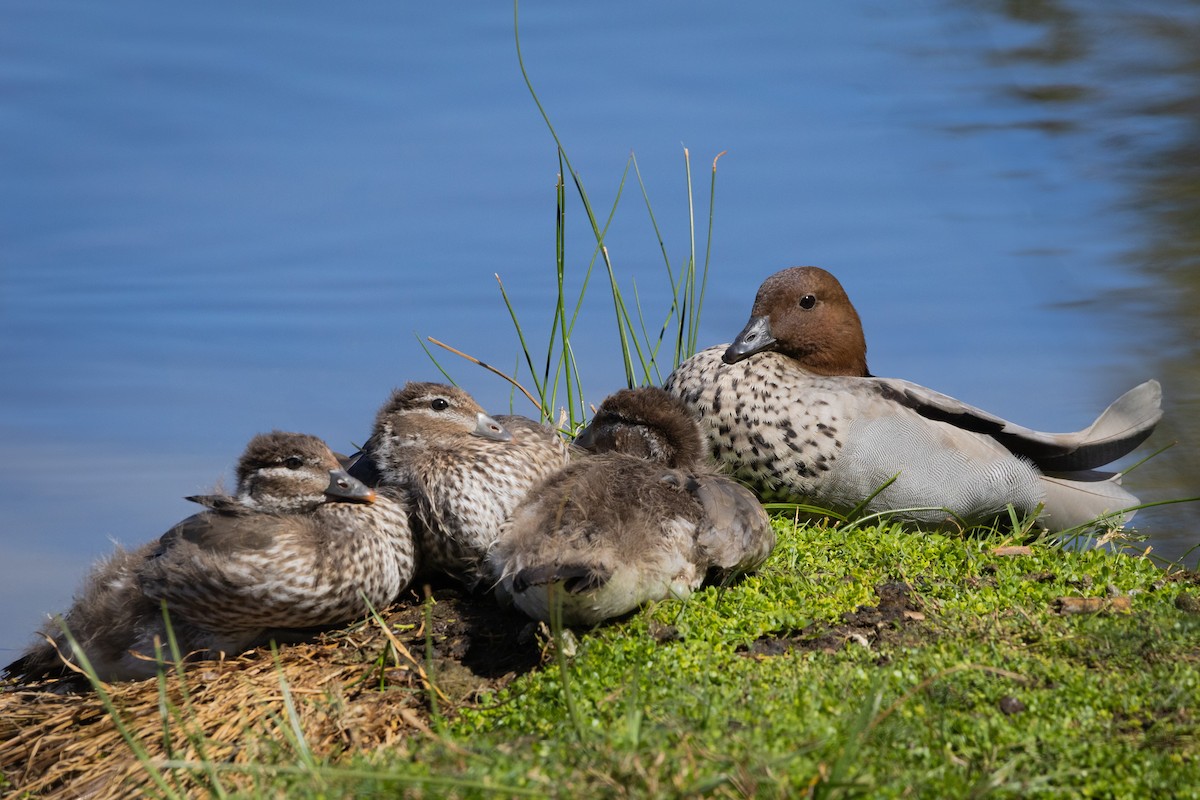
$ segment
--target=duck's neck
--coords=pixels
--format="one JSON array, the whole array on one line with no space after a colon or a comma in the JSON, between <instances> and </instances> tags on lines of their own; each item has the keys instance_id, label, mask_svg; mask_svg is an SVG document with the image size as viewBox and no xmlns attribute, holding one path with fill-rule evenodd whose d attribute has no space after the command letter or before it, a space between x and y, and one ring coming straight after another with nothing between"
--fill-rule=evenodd
<instances>
[{"instance_id":1,"label":"duck's neck","mask_svg":"<svg viewBox=\"0 0 1200 800\"><path fill-rule=\"evenodd\" d=\"M808 358L799 360L805 369L816 374L827 376L873 377L868 368L865 354L849 361L843 358L831 359L820 359Z\"/></svg>"}]
</instances>

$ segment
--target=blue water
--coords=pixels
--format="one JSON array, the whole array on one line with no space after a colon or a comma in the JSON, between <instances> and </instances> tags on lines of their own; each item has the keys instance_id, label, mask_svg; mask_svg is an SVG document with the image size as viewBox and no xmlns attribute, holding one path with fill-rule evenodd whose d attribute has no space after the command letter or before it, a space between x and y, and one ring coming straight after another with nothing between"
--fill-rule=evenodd
<instances>
[{"instance_id":1,"label":"blue water","mask_svg":"<svg viewBox=\"0 0 1200 800\"><path fill-rule=\"evenodd\" d=\"M556 148L517 68L511 5L494 0L413 6L385 2L180 5L5 1L0 37L0 546L0 659L15 655L46 612L64 609L87 566L112 544L147 541L193 510L182 498L222 480L251 434L274 428L309 431L345 451L363 440L387 391L409 379L439 379L417 338L433 335L506 370L517 364L518 344L493 276L501 275L536 349L544 346L553 296ZM1123 390L1150 376L1165 381L1169 418L1153 443L1183 442L1126 483L1146 499L1198 494L1193 336L1177 269L1154 254L1175 235L1147 210L1144 185L1196 129L1197 67L1171 36L1200 29L1200 4L1159 0L1132 11L1064 3L959 2L719 5L625 0L583 7L529 0L520 6L523 53L532 80L598 213L608 215L631 152L635 153L673 264L685 258L690 247L684 149L691 155L699 252L703 255L712 159L718 154L715 223L701 345L727 341L742 327L760 279L786 265L813 262L838 274L864 317L873 372L912 379L1040 429L1079 429ZM628 181L606 241L617 274L658 324L669 302L662 258L637 183ZM599 274L574 340L590 402L624 383L610 307ZM1177 558L1200 539L1194 509L1147 509L1136 521L1156 553ZM502 381L447 354L442 364L489 409L507 411L511 393ZM567 256L575 286L595 247L577 195L569 185Z\"/></svg>"}]
</instances>

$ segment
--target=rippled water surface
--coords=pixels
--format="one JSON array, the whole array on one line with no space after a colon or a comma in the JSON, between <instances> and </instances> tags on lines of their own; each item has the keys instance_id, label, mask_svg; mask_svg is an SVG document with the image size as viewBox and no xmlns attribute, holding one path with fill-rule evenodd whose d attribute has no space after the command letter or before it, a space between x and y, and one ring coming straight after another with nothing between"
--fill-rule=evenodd
<instances>
[{"instance_id":1,"label":"rippled water surface","mask_svg":"<svg viewBox=\"0 0 1200 800\"><path fill-rule=\"evenodd\" d=\"M13 657L46 611L64 609L87 566L112 544L147 541L193 510L183 499L221 480L252 433L273 428L312 431L344 451L365 438L375 409L395 384L439 377L417 340L434 335L506 370L517 364L518 344L492 275L501 275L537 349L544 344L553 294L556 149L518 70L510 5L481 1L419 7L393 3L176 6L9 0L0 36L0 495L2 555L0 649ZM611 2L586 8L529 0L520 6L522 46L530 76L599 214L610 211L631 152L635 153L673 264L689 252L684 146L690 152L702 256L712 160L720 151L709 285L700 344L728 341L743 325L760 279L788 264L819 263L839 275L865 320L873 372L912 379L1038 429L1079 429L1123 390L1151 376L1164 382L1168 417L1147 447L1180 444L1130 475L1126 484L1147 500L1197 495L1200 302L1200 3L1157 0L1143 3L947 2L706 6L681 2ZM633 179L625 186L606 241L617 273L655 321L666 312L664 260ZM592 402L624 383L610 306L598 277L574 340ZM1143 510L1136 523L1156 553L1176 559L1200 540L1195 506ZM449 355L442 362L488 409L507 410L510 392L502 381ZM576 194L569 194L567 258L576 285L595 245Z\"/></svg>"}]
</instances>

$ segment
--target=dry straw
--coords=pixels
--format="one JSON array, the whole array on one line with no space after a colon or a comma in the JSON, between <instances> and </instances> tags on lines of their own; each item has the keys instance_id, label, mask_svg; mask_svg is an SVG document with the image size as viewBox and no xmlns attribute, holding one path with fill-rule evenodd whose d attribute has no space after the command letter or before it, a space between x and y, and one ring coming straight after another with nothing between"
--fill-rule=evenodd
<instances>
[{"instance_id":1,"label":"dry straw","mask_svg":"<svg viewBox=\"0 0 1200 800\"><path fill-rule=\"evenodd\" d=\"M250 789L276 769L338 764L386 748L394 764L412 737L431 736L429 696L436 692L442 712L470 703L480 690L499 685L536 663L537 652L487 654L498 641L516 642L521 621L496 610L474 609L448 588L435 594L428 630L435 645L431 670L424 661L427 605L414 599L346 630L323 634L312 642L280 647L274 655L267 647L231 660L194 663L181 673L172 670L159 679L104 685L101 693L61 694L49 690L53 686L7 687L0 695L0 768L9 784L3 788L40 797L124 798L145 792L166 796L222 795Z\"/></svg>"}]
</instances>

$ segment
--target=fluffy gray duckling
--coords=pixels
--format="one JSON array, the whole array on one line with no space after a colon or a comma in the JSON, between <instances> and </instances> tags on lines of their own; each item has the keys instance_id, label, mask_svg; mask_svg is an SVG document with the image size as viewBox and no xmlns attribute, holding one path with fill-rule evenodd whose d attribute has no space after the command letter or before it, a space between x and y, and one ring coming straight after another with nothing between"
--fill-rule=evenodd
<instances>
[{"instance_id":1,"label":"fluffy gray duckling","mask_svg":"<svg viewBox=\"0 0 1200 800\"><path fill-rule=\"evenodd\" d=\"M1039 524L1051 530L1064 531L1138 504L1136 498L1119 485L1120 474L1098 469L1135 449L1150 434L1161 417L1161 389L1157 381L1147 380L1118 399L1089 427L1076 433L1045 433L1025 428L948 396L904 380L871 376L866 363L866 344L858 314L835 276L812 266L788 268L765 279L758 292L748 324L731 344L708 348L684 362L668 378L664 388L684 402L701 424L712 454L736 478L753 487L765 501L806 502L844 513L854 508L894 476L899 477L866 505L867 512L894 512L898 518L932 525L985 523L1006 515L1008 503L1025 516L1040 511ZM1112 517L1118 523L1132 515Z\"/></svg>"},{"instance_id":2,"label":"fluffy gray duckling","mask_svg":"<svg viewBox=\"0 0 1200 800\"><path fill-rule=\"evenodd\" d=\"M180 522L158 540L130 551L121 548L93 568L63 619L103 681L146 678L156 673L155 640L168 647L160 603L166 603L181 652L197 658L239 653L290 630L326 626L362 617L367 608L362 596L378 608L394 600L415 573L414 548L405 508L400 498L375 492L347 474L321 439L303 434L275 432L252 438L237 466L237 494L191 497L207 509ZM56 621L43 628L43 639L5 670L8 675L24 679L67 674L60 655L70 658L70 648Z\"/></svg>"},{"instance_id":3,"label":"fluffy gray duckling","mask_svg":"<svg viewBox=\"0 0 1200 800\"><path fill-rule=\"evenodd\" d=\"M563 624L590 625L628 613L648 601L687 597L708 579L721 579L757 568L774 548L775 536L764 510L751 492L706 467L699 429L685 407L659 388L620 390L602 403L590 425L579 436L575 444L597 453L565 467L530 492L505 525L488 559L500 601L511 601L532 618L549 621L553 603L561 602Z\"/></svg>"},{"instance_id":4,"label":"fluffy gray duckling","mask_svg":"<svg viewBox=\"0 0 1200 800\"><path fill-rule=\"evenodd\" d=\"M567 443L552 429L521 416L489 417L467 391L441 383L411 382L395 391L379 411L371 434L349 473L375 485L395 488L404 494L412 510L412 520L418 539L423 572L443 572L473 587L481 577L481 568L501 525L533 485L569 462Z\"/></svg>"}]
</instances>

